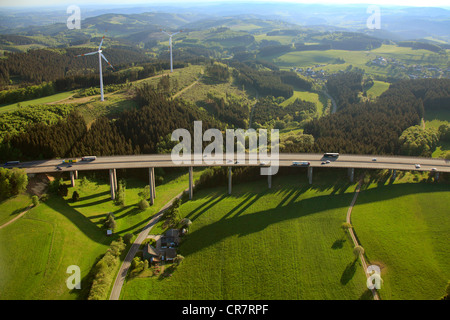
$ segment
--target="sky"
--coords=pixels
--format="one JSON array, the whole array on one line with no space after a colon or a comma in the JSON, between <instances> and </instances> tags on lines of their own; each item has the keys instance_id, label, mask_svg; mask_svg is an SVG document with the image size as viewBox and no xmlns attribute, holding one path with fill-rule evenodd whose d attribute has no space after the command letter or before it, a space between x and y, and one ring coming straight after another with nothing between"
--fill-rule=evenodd
<instances>
[{"instance_id":1,"label":"sky","mask_svg":"<svg viewBox=\"0 0 450 320\"><path fill-rule=\"evenodd\" d=\"M38 0L0 0L0 6L9 7L15 7L19 6L24 7L51 6L74 5L90 5L94 4L115 5L148 5L161 4L168 5L176 2L180 2L185 4L190 3L202 4L203 3L224 3L243 2L247 3L254 2L280 2L299 3L322 4L360 4L387 5L413 6L430 7L450 7L449 0L365 0L285 0L201 0L183 1L169 0L165 1L157 0Z\"/></svg>"}]
</instances>

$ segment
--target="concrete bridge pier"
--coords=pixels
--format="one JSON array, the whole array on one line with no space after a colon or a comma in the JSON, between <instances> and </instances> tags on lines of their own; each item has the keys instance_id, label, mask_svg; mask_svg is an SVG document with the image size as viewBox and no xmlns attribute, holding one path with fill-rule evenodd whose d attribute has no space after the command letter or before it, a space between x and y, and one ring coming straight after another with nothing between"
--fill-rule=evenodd
<instances>
[{"instance_id":1,"label":"concrete bridge pier","mask_svg":"<svg viewBox=\"0 0 450 320\"><path fill-rule=\"evenodd\" d=\"M308 167L307 175L309 182L309 184L312 184L313 171L313 167L309 166L311 167Z\"/></svg>"},{"instance_id":2,"label":"concrete bridge pier","mask_svg":"<svg viewBox=\"0 0 450 320\"><path fill-rule=\"evenodd\" d=\"M75 180L74 171L70 171L71 186L74 187L75 187Z\"/></svg>"},{"instance_id":3,"label":"concrete bridge pier","mask_svg":"<svg viewBox=\"0 0 450 320\"><path fill-rule=\"evenodd\" d=\"M149 182L150 200L150 204L153 205L154 203L155 194L154 193L154 182L155 178L154 173L154 168L149 168Z\"/></svg>"},{"instance_id":4,"label":"concrete bridge pier","mask_svg":"<svg viewBox=\"0 0 450 320\"><path fill-rule=\"evenodd\" d=\"M74 173L75 179L78 179L78 170L75 170Z\"/></svg>"},{"instance_id":5,"label":"concrete bridge pier","mask_svg":"<svg viewBox=\"0 0 450 320\"><path fill-rule=\"evenodd\" d=\"M231 195L232 189L232 168L230 167L228 167L228 194Z\"/></svg>"},{"instance_id":6,"label":"concrete bridge pier","mask_svg":"<svg viewBox=\"0 0 450 320\"><path fill-rule=\"evenodd\" d=\"M114 186L116 193L118 189L117 177L116 173L116 169L113 169Z\"/></svg>"},{"instance_id":7,"label":"concrete bridge pier","mask_svg":"<svg viewBox=\"0 0 450 320\"><path fill-rule=\"evenodd\" d=\"M396 177L396 169L393 169L392 174L392 179L395 179Z\"/></svg>"},{"instance_id":8,"label":"concrete bridge pier","mask_svg":"<svg viewBox=\"0 0 450 320\"><path fill-rule=\"evenodd\" d=\"M268 176L268 188L271 189L272 183L272 176L270 173Z\"/></svg>"},{"instance_id":9,"label":"concrete bridge pier","mask_svg":"<svg viewBox=\"0 0 450 320\"><path fill-rule=\"evenodd\" d=\"M156 177L153 166L151 169L152 170L153 180L153 186L152 184L153 192L153 197L155 200L156 196L156 185L155 180L156 182Z\"/></svg>"},{"instance_id":10,"label":"concrete bridge pier","mask_svg":"<svg viewBox=\"0 0 450 320\"><path fill-rule=\"evenodd\" d=\"M111 199L114 200L115 198L116 188L116 184L114 180L114 171L113 169L109 169L110 183L111 195Z\"/></svg>"},{"instance_id":11,"label":"concrete bridge pier","mask_svg":"<svg viewBox=\"0 0 450 320\"><path fill-rule=\"evenodd\" d=\"M437 172L435 173L435 177L434 181L437 182L439 179L439 172Z\"/></svg>"},{"instance_id":12,"label":"concrete bridge pier","mask_svg":"<svg viewBox=\"0 0 450 320\"><path fill-rule=\"evenodd\" d=\"M353 183L354 179L354 168L349 168L348 171L348 175L351 183Z\"/></svg>"},{"instance_id":13,"label":"concrete bridge pier","mask_svg":"<svg viewBox=\"0 0 450 320\"><path fill-rule=\"evenodd\" d=\"M193 198L193 167L189 167L189 199L192 200Z\"/></svg>"}]
</instances>

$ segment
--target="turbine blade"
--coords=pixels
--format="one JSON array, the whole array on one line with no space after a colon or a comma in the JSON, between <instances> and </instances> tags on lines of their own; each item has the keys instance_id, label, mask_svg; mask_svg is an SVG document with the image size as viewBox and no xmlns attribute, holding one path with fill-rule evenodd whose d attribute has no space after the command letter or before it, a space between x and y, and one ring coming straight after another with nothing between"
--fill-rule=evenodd
<instances>
[{"instance_id":1,"label":"turbine blade","mask_svg":"<svg viewBox=\"0 0 450 320\"><path fill-rule=\"evenodd\" d=\"M114 69L114 68L111 64L101 52L101 57L105 60L110 67Z\"/></svg>"},{"instance_id":2,"label":"turbine blade","mask_svg":"<svg viewBox=\"0 0 450 320\"><path fill-rule=\"evenodd\" d=\"M77 57L84 56L97 54L97 52L91 52L89 53L82 54L80 55L75 56Z\"/></svg>"},{"instance_id":3,"label":"turbine blade","mask_svg":"<svg viewBox=\"0 0 450 320\"><path fill-rule=\"evenodd\" d=\"M104 39L105 37L104 35L99 46L98 50L100 50Z\"/></svg>"}]
</instances>

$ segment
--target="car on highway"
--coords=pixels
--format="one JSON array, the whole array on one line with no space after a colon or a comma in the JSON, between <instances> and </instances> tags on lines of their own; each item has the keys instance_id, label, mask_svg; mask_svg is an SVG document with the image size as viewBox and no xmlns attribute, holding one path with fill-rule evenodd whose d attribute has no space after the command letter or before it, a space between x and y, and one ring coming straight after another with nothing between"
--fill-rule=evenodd
<instances>
[{"instance_id":1,"label":"car on highway","mask_svg":"<svg viewBox=\"0 0 450 320\"><path fill-rule=\"evenodd\" d=\"M97 157L95 156L83 156L81 159L81 161L93 161L97 159Z\"/></svg>"},{"instance_id":2,"label":"car on highway","mask_svg":"<svg viewBox=\"0 0 450 320\"><path fill-rule=\"evenodd\" d=\"M437 171L437 169L436 168L432 168L431 171Z\"/></svg>"},{"instance_id":3,"label":"car on highway","mask_svg":"<svg viewBox=\"0 0 450 320\"><path fill-rule=\"evenodd\" d=\"M260 163L261 166L265 166L266 164L266 162L262 161Z\"/></svg>"},{"instance_id":4,"label":"car on highway","mask_svg":"<svg viewBox=\"0 0 450 320\"><path fill-rule=\"evenodd\" d=\"M6 166L16 165L20 164L20 161L16 160L14 161L8 161L3 165Z\"/></svg>"},{"instance_id":5,"label":"car on highway","mask_svg":"<svg viewBox=\"0 0 450 320\"><path fill-rule=\"evenodd\" d=\"M377 158L372 158L372 161L377 161Z\"/></svg>"},{"instance_id":6,"label":"car on highway","mask_svg":"<svg viewBox=\"0 0 450 320\"><path fill-rule=\"evenodd\" d=\"M310 164L310 162L306 161L293 161L292 164L294 166L309 166Z\"/></svg>"},{"instance_id":7,"label":"car on highway","mask_svg":"<svg viewBox=\"0 0 450 320\"><path fill-rule=\"evenodd\" d=\"M61 170L63 169L59 166L57 166L56 168L57 170Z\"/></svg>"},{"instance_id":8,"label":"car on highway","mask_svg":"<svg viewBox=\"0 0 450 320\"><path fill-rule=\"evenodd\" d=\"M421 165L419 164L415 164L415 168L419 169L420 167L421 169Z\"/></svg>"}]
</instances>

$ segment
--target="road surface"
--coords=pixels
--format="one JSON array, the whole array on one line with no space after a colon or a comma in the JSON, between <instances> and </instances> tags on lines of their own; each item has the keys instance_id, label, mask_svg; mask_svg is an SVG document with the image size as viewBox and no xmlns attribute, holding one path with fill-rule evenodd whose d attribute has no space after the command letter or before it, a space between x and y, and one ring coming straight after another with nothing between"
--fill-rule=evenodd
<instances>
[{"instance_id":1,"label":"road surface","mask_svg":"<svg viewBox=\"0 0 450 320\"><path fill-rule=\"evenodd\" d=\"M172 161L170 154L161 155L155 154L150 155L111 156L105 157L98 157L93 161L81 161L80 157L77 163L72 163L70 168L68 164L62 164L62 159L44 160L25 162L12 166L6 166L7 168L18 167L22 168L29 174L62 172L69 171L100 170L134 168L167 167L176 167L235 166L261 166L260 161L265 161L267 166L271 160L266 156L261 156L259 160L255 163L249 163L247 154L245 160L238 163L225 161L225 153L221 160L214 162L212 158L202 156L199 164L192 161L190 163L176 164ZM279 167L286 167L293 166L292 161L309 161L311 167L349 168L362 169L383 169L430 171L435 168L437 172L450 172L450 160L430 158L412 157L390 156L352 155L342 154L337 159L331 158L324 158L322 154L316 154L306 153L300 154L281 153L279 156ZM327 164L321 164L327 159L331 162ZM420 164L420 168L416 168L415 164ZM57 169L58 165L62 170ZM376 161L372 160L376 157Z\"/></svg>"}]
</instances>

